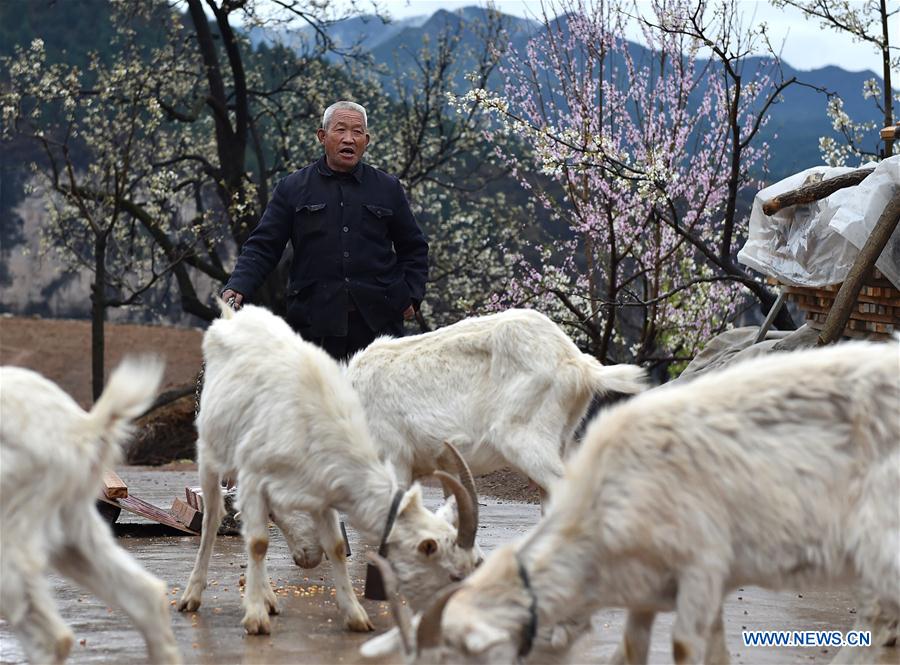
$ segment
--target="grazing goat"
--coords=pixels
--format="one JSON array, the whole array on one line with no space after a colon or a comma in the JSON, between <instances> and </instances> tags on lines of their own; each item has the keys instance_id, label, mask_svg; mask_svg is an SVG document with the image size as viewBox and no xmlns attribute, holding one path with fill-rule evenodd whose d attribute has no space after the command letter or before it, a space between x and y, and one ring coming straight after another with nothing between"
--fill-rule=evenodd
<instances>
[{"instance_id":1,"label":"grazing goat","mask_svg":"<svg viewBox=\"0 0 900 665\"><path fill-rule=\"evenodd\" d=\"M582 353L565 333L547 317L533 310L514 309L490 315L470 318L429 333L395 339L382 337L352 357L345 371L364 406L371 433L382 457L394 466L402 484L438 469L452 472L456 465L442 444L450 440L465 459L474 474L485 474L507 465L519 471L538 485L544 498L563 472L563 457L594 396L610 392L637 393L645 388L645 373L640 367L628 365L604 366L592 356ZM288 529L295 561L303 567L315 567L322 555L299 516Z\"/></svg>"},{"instance_id":2,"label":"grazing goat","mask_svg":"<svg viewBox=\"0 0 900 665\"><path fill-rule=\"evenodd\" d=\"M127 359L113 372L103 393L90 412L85 412L58 386L33 371L11 367L0 368L0 543L0 611L20 639L28 661L33 663L64 662L75 638L56 610L44 573L48 566L81 585L107 603L118 606L128 614L143 635L153 663L181 663L171 626L165 583L150 574L116 544L108 525L98 514L95 503L102 484L102 471L116 463L122 443L131 435L130 421L151 405L162 376L162 365L159 361Z\"/></svg>"},{"instance_id":3,"label":"grazing goat","mask_svg":"<svg viewBox=\"0 0 900 665\"><path fill-rule=\"evenodd\" d=\"M192 612L200 606L210 556L223 510L221 477L236 477L243 534L248 554L243 625L249 634L270 632L269 614L278 610L265 567L270 512L282 527L298 511L312 516L320 546L327 552L335 571L336 601L350 630L372 630L372 624L353 592L336 511L341 510L368 542L385 543L390 561L409 583L404 590L418 598L427 598L446 585L467 575L481 560L474 542L476 504L461 483L444 472L438 476L456 498L459 512L459 528L423 507L420 486L402 491L393 471L378 459L359 399L335 362L323 350L297 336L283 320L263 308L246 306L236 313L220 301L223 316L210 326L202 339L206 378L197 419L199 472L205 503L200 550L178 608Z\"/></svg>"},{"instance_id":4,"label":"grazing goat","mask_svg":"<svg viewBox=\"0 0 900 665\"><path fill-rule=\"evenodd\" d=\"M757 358L685 384L661 387L608 410L591 423L582 446L568 464L565 480L557 486L548 514L533 531L516 544L497 550L454 594L441 597L419 622L417 643L406 658L420 662L516 662L528 656L536 635L539 641L556 625L582 622L600 607L624 607L630 610L622 645L614 658L615 662L645 663L655 613L674 610L673 653L675 663L728 662L722 622L722 602L731 589L750 584L776 589L850 584L878 608L870 616L876 646L900 615L900 430L900 349L894 340L888 343L851 342L832 347ZM390 646L381 636L366 644L369 655Z\"/></svg>"}]
</instances>

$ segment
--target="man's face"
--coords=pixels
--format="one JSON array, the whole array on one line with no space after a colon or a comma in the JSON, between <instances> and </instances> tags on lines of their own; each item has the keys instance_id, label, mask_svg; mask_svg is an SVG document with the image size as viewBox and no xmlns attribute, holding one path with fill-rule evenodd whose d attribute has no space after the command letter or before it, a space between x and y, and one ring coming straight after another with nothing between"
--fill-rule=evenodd
<instances>
[{"instance_id":1,"label":"man's face","mask_svg":"<svg viewBox=\"0 0 900 665\"><path fill-rule=\"evenodd\" d=\"M351 171L361 159L369 142L370 138L364 125L362 115L356 111L345 109L339 109L334 111L327 130L320 128L317 132L317 136L324 149L328 166L334 171L345 172Z\"/></svg>"}]
</instances>

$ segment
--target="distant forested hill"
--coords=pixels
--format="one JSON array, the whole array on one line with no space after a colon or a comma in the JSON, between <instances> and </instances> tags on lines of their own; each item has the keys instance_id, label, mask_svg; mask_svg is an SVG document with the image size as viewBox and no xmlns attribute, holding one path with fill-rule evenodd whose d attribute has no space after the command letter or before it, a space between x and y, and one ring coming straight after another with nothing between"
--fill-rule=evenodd
<instances>
[{"instance_id":1,"label":"distant forested hill","mask_svg":"<svg viewBox=\"0 0 900 665\"><path fill-rule=\"evenodd\" d=\"M821 163L818 141L821 136L837 136L826 113L826 96L808 86L823 88L838 94L844 101L844 109L855 122L875 121L879 128L883 118L871 100L864 99L862 93L864 81L871 78L882 79L873 72L852 72L832 66L809 71L798 71L788 63L781 63L785 79L795 76L805 86L793 85L786 91L781 102L772 107L768 126L762 130L760 138L772 144L769 180L776 181L790 174ZM413 60L426 42L426 38L447 29L459 33L461 39L472 49L480 49L478 25L484 18L484 10L472 6L455 12L437 10L424 24L408 26L378 42L371 51L375 61L394 72L413 66ZM542 34L543 26L533 21L506 15L505 19L512 49L523 50L529 39ZM754 71L767 63L763 58L749 58L745 63L745 79L750 80ZM637 62L647 57L647 50L639 44L631 44L631 53ZM866 148L877 152L879 137L875 130ZM458 82L462 85L465 67L460 66L457 73ZM877 57L873 52L873 67L880 65ZM499 86L499 80L495 78L492 83Z\"/></svg>"},{"instance_id":2,"label":"distant forested hill","mask_svg":"<svg viewBox=\"0 0 900 665\"><path fill-rule=\"evenodd\" d=\"M44 40L50 60L86 65L88 52L94 50L112 56L109 0L1 0L0 5L0 55L12 55L15 45L26 45L37 36ZM387 70L383 79L386 89L391 90L398 73L413 66L413 60L426 43L434 44L434 36L445 30L457 32L466 47L481 50L479 23L484 20L484 9L469 7L453 12L439 10L430 16L385 23L375 17L345 19L328 28L338 44L344 46L356 43L371 54L373 62ZM792 86L772 109L769 125L763 131L763 139L774 143L769 179L774 180L820 162L818 140L820 136L835 134L825 113L826 97L808 87ZM827 67L810 71L797 71L784 62L784 77L795 76L804 83L827 89L840 95L844 101L844 107L853 120L882 122L875 105L862 97L863 82L869 78L881 78L871 72L850 72L837 67ZM311 37L308 31L270 33L255 28L248 36L254 46L278 42L300 51ZM539 34L544 27L532 20L504 16L512 48L522 49L530 38ZM459 86L463 85L468 62L465 58L456 67L455 75ZM761 58L747 60L748 73L765 62ZM0 163L5 177L10 177L5 158ZM876 148L878 141L877 132L873 132L870 148ZM633 52L639 58L643 47L634 43ZM154 35L146 34L147 43L154 42ZM0 210L5 203L0 189ZM492 84L499 85L499 78L494 77ZM878 61L873 54L873 67Z\"/></svg>"},{"instance_id":3,"label":"distant forested hill","mask_svg":"<svg viewBox=\"0 0 900 665\"><path fill-rule=\"evenodd\" d=\"M65 61L83 68L87 65L87 53L94 50L100 53L108 52L113 35L113 30L110 21L110 0L1 0L0 5L0 56L12 56L15 47L28 45L35 37L43 38L50 62Z\"/></svg>"}]
</instances>

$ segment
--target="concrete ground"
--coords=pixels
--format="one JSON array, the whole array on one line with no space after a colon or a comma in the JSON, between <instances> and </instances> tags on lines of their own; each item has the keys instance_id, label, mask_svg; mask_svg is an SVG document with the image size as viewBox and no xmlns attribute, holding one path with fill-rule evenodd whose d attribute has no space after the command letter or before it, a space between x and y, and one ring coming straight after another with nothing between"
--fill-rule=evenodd
<instances>
[{"instance_id":1,"label":"concrete ground","mask_svg":"<svg viewBox=\"0 0 900 665\"><path fill-rule=\"evenodd\" d=\"M353 663L361 661L356 649L370 636L343 631L332 595L333 587L327 562L312 572L295 567L282 535L273 529L267 566L280 603L281 614L273 618L270 636L246 636L240 624L242 614L238 582L246 557L239 537L219 537L209 568L209 585L198 613L179 614L174 607L191 570L200 540L189 536L120 537L117 541L148 569L169 584L174 631L186 663L240 663ZM727 640L733 663L828 663L836 653L834 648L745 648L741 641L741 630L850 630L855 620L855 602L849 594L836 592L774 593L752 587L733 593L726 602L725 616ZM106 606L68 581L53 576L52 585L61 613L77 636L69 663L146 663L146 653L142 639L121 611ZM482 498L480 541L486 553L525 532L539 520L539 506ZM167 509L175 496L183 497L184 486L197 484L196 473L123 468L119 470L132 494ZM625 614L615 609L596 613L591 634L577 645L574 663L606 663L619 641ZM662 615L655 625L650 660L654 663L671 663L671 615ZM0 663L20 663L25 658L7 623L0 621ZM352 562L351 571L357 591L361 596L364 572L363 548L351 530ZM386 603L362 600L379 632L393 625ZM123 513L118 522L131 534L151 531L139 518ZM900 650L883 648L876 656L879 663L900 663ZM439 490L429 488L426 495L432 508L439 502Z\"/></svg>"}]
</instances>

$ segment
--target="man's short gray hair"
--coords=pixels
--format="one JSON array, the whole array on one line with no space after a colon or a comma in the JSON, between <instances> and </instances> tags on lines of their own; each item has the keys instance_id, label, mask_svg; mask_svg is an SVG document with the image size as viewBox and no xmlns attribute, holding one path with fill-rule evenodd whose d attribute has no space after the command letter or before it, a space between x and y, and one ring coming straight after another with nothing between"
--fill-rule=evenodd
<instances>
[{"instance_id":1,"label":"man's short gray hair","mask_svg":"<svg viewBox=\"0 0 900 665\"><path fill-rule=\"evenodd\" d=\"M364 129L367 129L367 113L365 108L359 104L349 101L343 100L335 103L328 107L325 111L322 118L322 128L327 130L331 121L333 114L336 110L349 110L361 114L363 122Z\"/></svg>"}]
</instances>

